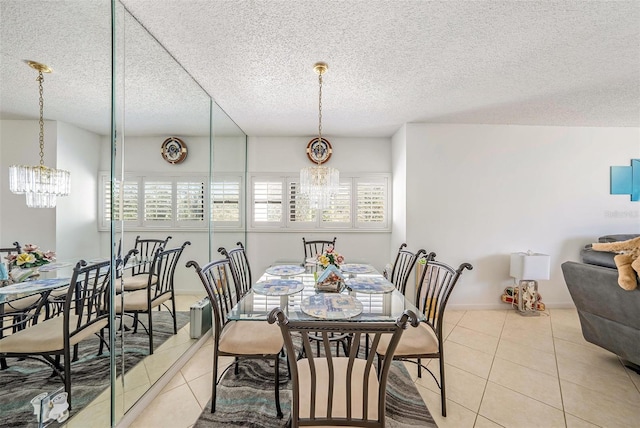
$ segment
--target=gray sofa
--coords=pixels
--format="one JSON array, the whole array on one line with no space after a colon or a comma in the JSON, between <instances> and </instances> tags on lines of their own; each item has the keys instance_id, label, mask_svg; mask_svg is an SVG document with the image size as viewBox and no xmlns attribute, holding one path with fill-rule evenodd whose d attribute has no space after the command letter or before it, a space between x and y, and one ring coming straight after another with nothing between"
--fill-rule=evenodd
<instances>
[{"instance_id":1,"label":"gray sofa","mask_svg":"<svg viewBox=\"0 0 640 428\"><path fill-rule=\"evenodd\" d=\"M568 261L562 264L564 278L579 315L583 336L588 341L612 352L624 360L640 367L640 287L631 291L624 290L617 284L618 274L613 258L615 253L593 251L589 245L581 251L582 263ZM599 238L599 242L621 241L633 238L639 235L609 235Z\"/></svg>"}]
</instances>

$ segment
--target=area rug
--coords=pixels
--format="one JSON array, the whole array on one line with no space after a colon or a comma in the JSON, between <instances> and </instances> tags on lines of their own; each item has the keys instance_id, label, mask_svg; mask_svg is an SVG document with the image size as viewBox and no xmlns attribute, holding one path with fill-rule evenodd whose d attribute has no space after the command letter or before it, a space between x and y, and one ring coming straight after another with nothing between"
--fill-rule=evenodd
<instances>
[{"instance_id":1,"label":"area rug","mask_svg":"<svg viewBox=\"0 0 640 428\"><path fill-rule=\"evenodd\" d=\"M53 369L45 363L31 359L8 358L9 369L0 371L0 427L38 427L30 400L41 392L52 392L65 386L59 376L53 375ZM71 371L72 393L72 408L70 418L80 411L101 393L109 387L110 377L109 371L110 355L107 349L101 356L97 355L99 339L93 338L80 342L78 360L72 363ZM143 329L139 328L137 334L126 333L124 359L125 372L129 370L149 354L148 337ZM173 335L172 319L168 312L153 312L154 340L155 349ZM178 330L189 322L189 312L177 312ZM122 364L122 357L119 350L115 357L119 368Z\"/></svg>"},{"instance_id":2,"label":"area rug","mask_svg":"<svg viewBox=\"0 0 640 428\"><path fill-rule=\"evenodd\" d=\"M210 401L193 428L228 427L277 428L287 426L291 408L291 381L289 381L285 362L281 359L280 370L280 400L284 417L280 420L276 415L273 380L274 378L273 365L265 360L243 360L239 366L239 374L235 375L232 368L227 371L218 386L216 412L212 414ZM437 427L431 415L403 364L399 362L393 362L387 383L386 426L391 428L412 427Z\"/></svg>"}]
</instances>

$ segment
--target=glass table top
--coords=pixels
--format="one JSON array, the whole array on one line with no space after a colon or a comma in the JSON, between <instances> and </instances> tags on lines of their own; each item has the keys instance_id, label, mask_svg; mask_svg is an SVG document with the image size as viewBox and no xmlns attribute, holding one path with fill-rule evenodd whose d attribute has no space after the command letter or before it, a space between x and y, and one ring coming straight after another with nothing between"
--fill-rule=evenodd
<instances>
[{"instance_id":1,"label":"glass table top","mask_svg":"<svg viewBox=\"0 0 640 428\"><path fill-rule=\"evenodd\" d=\"M267 295L250 291L228 314L229 320L252 320L257 321L266 320L272 309L280 307L289 319L294 320L317 321L321 322L327 319L360 322L380 322L395 321L406 310L411 310L421 319L423 319L416 307L399 291L395 289L385 293L363 293L351 290L345 287L341 293L327 293L316 290L314 274L309 272L287 277L287 279L302 281L303 286L299 292L285 295ZM328 299L338 299L340 295L349 297L345 301L355 299L358 310L362 304L362 311L345 311L344 318L339 314L333 314L330 318L311 315L312 311L308 307L310 301L317 306L319 295L337 296ZM372 274L351 275L351 277L385 278L375 270ZM279 277L265 273L257 282L269 281ZM337 305L330 304L332 309Z\"/></svg>"}]
</instances>

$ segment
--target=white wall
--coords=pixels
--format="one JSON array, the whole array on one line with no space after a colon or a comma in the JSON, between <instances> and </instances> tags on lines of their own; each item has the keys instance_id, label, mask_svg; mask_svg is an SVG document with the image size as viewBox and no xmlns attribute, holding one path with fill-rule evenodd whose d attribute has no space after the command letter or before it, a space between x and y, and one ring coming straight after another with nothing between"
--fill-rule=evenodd
<instances>
[{"instance_id":1,"label":"white wall","mask_svg":"<svg viewBox=\"0 0 640 428\"><path fill-rule=\"evenodd\" d=\"M57 168L69 170L71 177L71 195L58 198L56 213L56 250L58 259L65 260L90 259L98 256L102 253L100 239L97 226L98 186L97 182L100 158L99 148L101 139L99 135L89 132L63 122L58 122L58 159Z\"/></svg>"},{"instance_id":2,"label":"white wall","mask_svg":"<svg viewBox=\"0 0 640 428\"><path fill-rule=\"evenodd\" d=\"M473 264L475 270L465 272L450 301L451 308L504 308L506 304L499 302L503 289L514 281L509 276L509 253L530 250L551 255L551 279L539 282L542 299L549 307L573 306L559 266L566 260L579 260L579 251L585 244L594 242L599 235L615 233L640 233L640 202L630 202L629 196L609 195L609 167L613 165L630 165L630 159L640 157L639 128L603 128L406 124L407 170L407 241L410 247L423 247L438 254L438 260L457 266L464 261Z\"/></svg>"},{"instance_id":3,"label":"white wall","mask_svg":"<svg viewBox=\"0 0 640 428\"><path fill-rule=\"evenodd\" d=\"M407 154L406 131L406 125L403 125L392 138L392 148L393 194L392 217L393 221L392 228L391 246L392 256L397 250L401 244L405 242L407 233L407 198L406 194L407 182ZM411 251L417 251L419 248L407 248Z\"/></svg>"},{"instance_id":4,"label":"white wall","mask_svg":"<svg viewBox=\"0 0 640 428\"><path fill-rule=\"evenodd\" d=\"M39 153L39 126L38 121L28 120L1 120L0 125L0 198L2 202L0 209L0 246L6 246L17 240L21 244L32 243L37 245L44 250L56 250L56 210L27 208L25 195L17 195L9 192L9 165L38 165L40 160ZM57 122L44 121L44 141L45 145L44 160L46 166L55 167L57 160L56 152L57 148Z\"/></svg>"},{"instance_id":5,"label":"white wall","mask_svg":"<svg viewBox=\"0 0 640 428\"><path fill-rule=\"evenodd\" d=\"M367 261L373 264L376 268L381 269L390 261L390 233L346 232L338 232L319 230L315 233L254 231L249 230L247 234L247 252L254 275L260 275L273 261L301 261L304 256L302 237L309 239L330 239L337 236L336 249L346 257L347 261ZM277 172L283 173L299 174L300 169L310 165L305 150L311 137L248 137L248 174L270 173ZM332 144L333 154L327 165L336 168L342 172L356 172L387 173L391 172L391 140L387 138L337 138L327 137Z\"/></svg>"}]
</instances>

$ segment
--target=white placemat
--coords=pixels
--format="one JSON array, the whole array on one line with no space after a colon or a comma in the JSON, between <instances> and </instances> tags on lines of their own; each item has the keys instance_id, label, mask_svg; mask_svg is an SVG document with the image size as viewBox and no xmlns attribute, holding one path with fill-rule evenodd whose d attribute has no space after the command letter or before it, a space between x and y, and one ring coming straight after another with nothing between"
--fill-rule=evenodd
<instances>
[{"instance_id":1,"label":"white placemat","mask_svg":"<svg viewBox=\"0 0 640 428\"><path fill-rule=\"evenodd\" d=\"M301 308L303 312L313 317L325 319L345 319L354 317L362 313L363 307L362 303L352 296L343 294L319 293L319 294L307 297L301 301Z\"/></svg>"},{"instance_id":2,"label":"white placemat","mask_svg":"<svg viewBox=\"0 0 640 428\"><path fill-rule=\"evenodd\" d=\"M276 296L281 295L290 295L301 291L304 289L304 285L302 281L290 279L278 279L274 278L254 284L252 288L255 293L263 295L272 295Z\"/></svg>"},{"instance_id":3,"label":"white placemat","mask_svg":"<svg viewBox=\"0 0 640 428\"><path fill-rule=\"evenodd\" d=\"M344 273L357 274L370 273L375 272L375 268L373 266L366 264L343 264L339 269Z\"/></svg>"},{"instance_id":4,"label":"white placemat","mask_svg":"<svg viewBox=\"0 0 640 428\"><path fill-rule=\"evenodd\" d=\"M305 272L305 268L303 266L295 265L275 265L277 266L272 266L266 269L266 273L277 276L291 276L300 274Z\"/></svg>"},{"instance_id":5,"label":"white placemat","mask_svg":"<svg viewBox=\"0 0 640 428\"><path fill-rule=\"evenodd\" d=\"M393 284L384 278L380 277L364 277L361 276L348 279L345 282L348 288L354 291L362 293L377 294L392 292L395 288Z\"/></svg>"}]
</instances>

